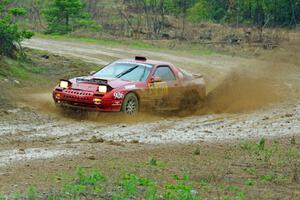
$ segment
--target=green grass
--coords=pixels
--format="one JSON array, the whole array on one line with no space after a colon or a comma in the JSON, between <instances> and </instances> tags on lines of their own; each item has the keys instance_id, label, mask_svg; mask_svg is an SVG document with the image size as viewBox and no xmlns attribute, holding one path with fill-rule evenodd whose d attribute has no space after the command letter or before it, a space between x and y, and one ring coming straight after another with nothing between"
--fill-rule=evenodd
<instances>
[{"instance_id":1,"label":"green grass","mask_svg":"<svg viewBox=\"0 0 300 200\"><path fill-rule=\"evenodd\" d=\"M26 79L30 78L30 73L27 69L32 67L30 65L25 62L13 60L14 59L5 58L4 59L0 61L0 73L4 79L4 77L9 77L17 79Z\"/></svg>"},{"instance_id":2,"label":"green grass","mask_svg":"<svg viewBox=\"0 0 300 200\"><path fill-rule=\"evenodd\" d=\"M19 78L22 79L28 79L30 77L30 73L24 68L21 66L14 65L16 66L11 66L10 69L10 71L13 77Z\"/></svg>"},{"instance_id":3,"label":"green grass","mask_svg":"<svg viewBox=\"0 0 300 200\"><path fill-rule=\"evenodd\" d=\"M123 176L119 182L114 185L113 192L107 191L105 184L107 182L107 178L98 170L92 170L89 174L82 168L78 168L75 178L70 182L65 184L60 190L52 189L45 193L40 192L34 187L29 187L27 191L23 193L17 192L8 196L12 196L16 199L36 200L41 199L53 200L68 199L78 200L83 199L102 199L125 200L135 199L156 200L162 197L167 200L199 200L201 199L196 190L185 181L178 181L175 183L168 183L163 188L159 188L158 182L144 177L140 177L132 173L128 173ZM9 197L0 196L0 200L4 200L9 199Z\"/></svg>"},{"instance_id":4,"label":"green grass","mask_svg":"<svg viewBox=\"0 0 300 200\"><path fill-rule=\"evenodd\" d=\"M63 40L79 42L93 43L96 44L108 46L125 46L133 48L137 48L150 49L155 48L155 46L146 42L139 40L123 39L125 40L119 39L106 39L108 38L102 39L98 39L82 37L71 35L48 35L39 33L35 33L35 37L36 36L40 38L54 39L59 40Z\"/></svg>"},{"instance_id":5,"label":"green grass","mask_svg":"<svg viewBox=\"0 0 300 200\"><path fill-rule=\"evenodd\" d=\"M45 78L49 75L48 73L50 70L41 63L34 63L29 60L31 59L25 60L14 60L9 58L5 58L0 61L0 79L4 79L21 81L23 83L34 83L38 84L42 83Z\"/></svg>"},{"instance_id":6,"label":"green grass","mask_svg":"<svg viewBox=\"0 0 300 200\"><path fill-rule=\"evenodd\" d=\"M21 81L23 86L29 86L31 87L35 85L39 86L43 85L56 84L57 81L62 78L69 78L81 75L87 74L91 71L98 70L102 67L91 63L86 63L77 59L68 59L64 57L54 55L44 51L34 50L26 50L27 57L23 59L13 59L6 57L1 58L0 63L0 80L8 79L10 83L14 83L14 80ZM47 59L43 58L44 54L50 57Z\"/></svg>"},{"instance_id":7,"label":"green grass","mask_svg":"<svg viewBox=\"0 0 300 200\"><path fill-rule=\"evenodd\" d=\"M189 55L209 55L221 53L201 45L195 44L188 42L183 42L175 40L167 40L169 41L163 40L137 40L125 38L121 39L101 38L96 39L92 38L81 37L72 35L47 35L40 33L35 33L35 37L42 38L60 40L75 42L81 42L90 43L107 46L114 47L125 47L137 49L153 50L158 50L161 52L166 51L164 52L175 53L173 54L179 53ZM173 46L172 48L169 46Z\"/></svg>"}]
</instances>

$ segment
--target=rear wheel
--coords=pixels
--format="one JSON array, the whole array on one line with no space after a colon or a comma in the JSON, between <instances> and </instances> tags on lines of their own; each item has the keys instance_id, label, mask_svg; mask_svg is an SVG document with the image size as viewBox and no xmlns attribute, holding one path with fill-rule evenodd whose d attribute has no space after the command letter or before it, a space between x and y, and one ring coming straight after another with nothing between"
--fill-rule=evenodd
<instances>
[{"instance_id":1,"label":"rear wheel","mask_svg":"<svg viewBox=\"0 0 300 200\"><path fill-rule=\"evenodd\" d=\"M180 109L181 111L193 113L196 112L198 107L201 102L201 99L199 95L196 91L190 91L185 93L183 99L181 100Z\"/></svg>"},{"instance_id":2,"label":"rear wheel","mask_svg":"<svg viewBox=\"0 0 300 200\"><path fill-rule=\"evenodd\" d=\"M138 99L136 95L132 93L128 93L124 99L122 106L122 112L127 115L134 115L138 113L139 107L139 103Z\"/></svg>"}]
</instances>

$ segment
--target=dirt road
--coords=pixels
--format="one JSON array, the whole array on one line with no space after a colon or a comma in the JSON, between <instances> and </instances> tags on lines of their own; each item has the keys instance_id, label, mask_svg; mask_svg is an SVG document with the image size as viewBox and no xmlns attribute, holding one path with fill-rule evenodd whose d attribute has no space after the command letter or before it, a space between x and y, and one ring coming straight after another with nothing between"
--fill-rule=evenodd
<instances>
[{"instance_id":1,"label":"dirt road","mask_svg":"<svg viewBox=\"0 0 300 200\"><path fill-rule=\"evenodd\" d=\"M128 151L141 148L153 148L157 145L178 143L183 144L203 141L207 142L243 140L248 138L281 137L295 135L300 135L300 104L299 100L300 82L300 66L298 60L286 62L281 62L269 55L264 57L254 58L245 58L222 55L199 56L174 53L170 52L133 49L124 47L116 48L87 43L35 38L24 42L24 46L35 49L44 50L57 54L78 58L91 62L103 65L115 59L132 57L138 53L154 59L163 59L194 72L202 73L208 82L209 94L206 104L206 108L186 117L153 115L144 115L134 120L122 120L118 114L79 114L63 115L54 106L51 99L51 90L36 94L25 95L15 109L11 109L1 113L0 130L1 139L0 144L0 168L9 168L17 164L24 165L33 162L38 162L44 159L52 159L64 157L77 159L76 157L92 150L99 153L107 151ZM275 56L281 55L280 52L273 52ZM299 56L297 52L292 53Z\"/></svg>"}]
</instances>

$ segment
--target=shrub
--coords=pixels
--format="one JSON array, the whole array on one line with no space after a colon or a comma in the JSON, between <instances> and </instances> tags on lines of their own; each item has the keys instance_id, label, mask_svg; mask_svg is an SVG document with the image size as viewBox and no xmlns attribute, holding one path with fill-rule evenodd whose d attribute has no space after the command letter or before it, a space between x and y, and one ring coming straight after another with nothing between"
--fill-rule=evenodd
<instances>
[{"instance_id":1,"label":"shrub","mask_svg":"<svg viewBox=\"0 0 300 200\"><path fill-rule=\"evenodd\" d=\"M21 46L21 42L25 39L30 39L33 35L34 34L30 31L26 30L20 30L18 26L15 22L15 17L18 16L24 15L26 14L26 10L22 8L9 8L9 5L10 1L8 0L0 0L0 56L8 56L12 57L18 50L22 50ZM23 51L20 52L23 54Z\"/></svg>"}]
</instances>

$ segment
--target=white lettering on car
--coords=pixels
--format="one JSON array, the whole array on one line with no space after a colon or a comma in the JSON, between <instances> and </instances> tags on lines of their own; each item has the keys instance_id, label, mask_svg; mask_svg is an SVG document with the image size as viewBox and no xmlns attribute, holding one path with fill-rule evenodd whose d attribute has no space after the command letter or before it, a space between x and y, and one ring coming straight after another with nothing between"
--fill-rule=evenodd
<instances>
[{"instance_id":1,"label":"white lettering on car","mask_svg":"<svg viewBox=\"0 0 300 200\"><path fill-rule=\"evenodd\" d=\"M124 98L124 94L121 92L116 92L113 94L116 99L123 99Z\"/></svg>"},{"instance_id":2,"label":"white lettering on car","mask_svg":"<svg viewBox=\"0 0 300 200\"><path fill-rule=\"evenodd\" d=\"M126 88L124 89L129 90L136 89L136 86L134 85L129 85L124 87Z\"/></svg>"}]
</instances>

